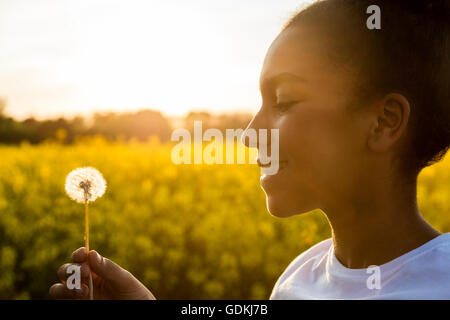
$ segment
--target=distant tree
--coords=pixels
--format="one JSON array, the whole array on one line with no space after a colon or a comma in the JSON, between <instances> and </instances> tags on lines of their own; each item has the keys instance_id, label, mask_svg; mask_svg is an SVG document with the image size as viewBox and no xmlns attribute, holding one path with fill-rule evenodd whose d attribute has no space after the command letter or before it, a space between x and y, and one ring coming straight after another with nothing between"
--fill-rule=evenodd
<instances>
[{"instance_id":1,"label":"distant tree","mask_svg":"<svg viewBox=\"0 0 450 320\"><path fill-rule=\"evenodd\" d=\"M136 138L143 141L148 139L150 136L155 135L159 137L161 141L166 141L170 138L171 130L170 123L160 112L152 110L142 110L135 113L122 113L124 114L108 113L103 114L97 113L94 116L94 122L92 126L89 130L90 133L99 133L109 139L116 139L119 137L123 137L127 139L132 138Z\"/></svg>"},{"instance_id":2,"label":"distant tree","mask_svg":"<svg viewBox=\"0 0 450 320\"><path fill-rule=\"evenodd\" d=\"M6 99L2 98L0 98L0 117L3 117L5 114L5 110L7 103L6 104Z\"/></svg>"},{"instance_id":3,"label":"distant tree","mask_svg":"<svg viewBox=\"0 0 450 320\"><path fill-rule=\"evenodd\" d=\"M173 129L169 120L158 111L147 109L131 113L94 113L92 124L88 127L83 117L76 117L70 120L64 118L41 120L30 118L23 121L18 121L5 115L6 99L0 99L0 143L19 143L26 140L32 143L39 143L50 138L68 144L73 143L76 136L93 135L99 134L110 140L121 138L129 139L135 138L145 142L151 136L158 136L161 142L169 141ZM203 131L209 128L217 128L223 132L227 129L245 128L251 120L251 114L229 114L213 115L205 111L193 111L184 116L184 127L193 133L194 120L201 120Z\"/></svg>"},{"instance_id":4,"label":"distant tree","mask_svg":"<svg viewBox=\"0 0 450 320\"><path fill-rule=\"evenodd\" d=\"M213 115L207 112L201 111L203 112L190 112L185 118L185 128L193 132L194 121L202 121L202 129L203 131L209 128L216 128L220 130L225 133L226 129L236 129L240 128L245 129L251 120L252 119L252 115L244 113L237 113L225 114Z\"/></svg>"},{"instance_id":5,"label":"distant tree","mask_svg":"<svg viewBox=\"0 0 450 320\"><path fill-rule=\"evenodd\" d=\"M191 111L186 115L185 120L185 128L189 130L192 134L193 133L194 123L194 121L201 121L202 123L202 129L204 132L204 130L212 127L212 125L211 121L213 117L211 114L205 111L201 111L199 112L195 111Z\"/></svg>"}]
</instances>

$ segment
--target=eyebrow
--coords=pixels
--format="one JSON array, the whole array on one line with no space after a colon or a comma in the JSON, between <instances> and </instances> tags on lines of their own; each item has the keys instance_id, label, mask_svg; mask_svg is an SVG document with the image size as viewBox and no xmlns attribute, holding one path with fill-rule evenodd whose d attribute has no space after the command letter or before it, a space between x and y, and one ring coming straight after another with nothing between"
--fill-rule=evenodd
<instances>
[{"instance_id":1,"label":"eyebrow","mask_svg":"<svg viewBox=\"0 0 450 320\"><path fill-rule=\"evenodd\" d=\"M302 82L306 84L307 80L301 77L291 73L281 73L270 78L266 79L262 82L260 86L260 90L264 89L265 88L273 88L279 85L284 82Z\"/></svg>"}]
</instances>

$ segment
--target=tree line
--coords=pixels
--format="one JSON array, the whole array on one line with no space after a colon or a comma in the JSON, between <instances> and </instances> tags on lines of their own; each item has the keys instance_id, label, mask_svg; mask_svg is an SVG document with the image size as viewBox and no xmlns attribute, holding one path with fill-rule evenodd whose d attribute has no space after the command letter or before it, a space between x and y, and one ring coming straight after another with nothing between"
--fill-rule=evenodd
<instances>
[{"instance_id":1,"label":"tree line","mask_svg":"<svg viewBox=\"0 0 450 320\"><path fill-rule=\"evenodd\" d=\"M202 120L202 129L217 128L225 133L225 129L245 128L251 120L252 115L244 113L223 114L215 115L205 112L198 112L192 111L180 119L176 119L164 116L161 112L148 109L135 112L117 113L113 112L101 113L95 113L90 120L80 116L69 119L61 117L56 119L39 120L32 118L17 120L4 113L5 102L0 100L0 143L7 144L16 144L26 141L32 144L37 144L49 139L56 139L63 143L70 144L74 142L77 137L86 136L101 135L110 141L135 139L145 141L152 136L157 136L162 143L169 140L173 130L180 127L193 131L193 120Z\"/></svg>"}]
</instances>

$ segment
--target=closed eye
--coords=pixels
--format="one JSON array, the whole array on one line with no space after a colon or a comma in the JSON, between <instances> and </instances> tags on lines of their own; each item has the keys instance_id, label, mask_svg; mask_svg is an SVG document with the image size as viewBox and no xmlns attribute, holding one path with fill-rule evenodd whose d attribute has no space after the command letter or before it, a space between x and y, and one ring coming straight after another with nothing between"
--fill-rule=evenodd
<instances>
[{"instance_id":1,"label":"closed eye","mask_svg":"<svg viewBox=\"0 0 450 320\"><path fill-rule=\"evenodd\" d=\"M299 102L300 101L290 101L286 102L278 103L273 106L276 110L281 112L286 111L293 105Z\"/></svg>"}]
</instances>

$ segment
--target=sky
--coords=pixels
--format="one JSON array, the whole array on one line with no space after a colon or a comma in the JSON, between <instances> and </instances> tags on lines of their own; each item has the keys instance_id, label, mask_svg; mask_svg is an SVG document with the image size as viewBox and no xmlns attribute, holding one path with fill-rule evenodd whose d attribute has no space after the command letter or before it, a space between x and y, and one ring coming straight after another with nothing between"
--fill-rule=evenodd
<instances>
[{"instance_id":1,"label":"sky","mask_svg":"<svg viewBox=\"0 0 450 320\"><path fill-rule=\"evenodd\" d=\"M254 112L258 110L261 102L259 90L259 76L265 54L271 43L287 20L309 0L121 0L0 0L0 97L7 101L6 113L18 119L33 117L40 119L64 116L69 117L107 111L125 112L148 108L161 111L164 115L179 116L191 110L205 110L213 113L230 112Z\"/></svg>"}]
</instances>

